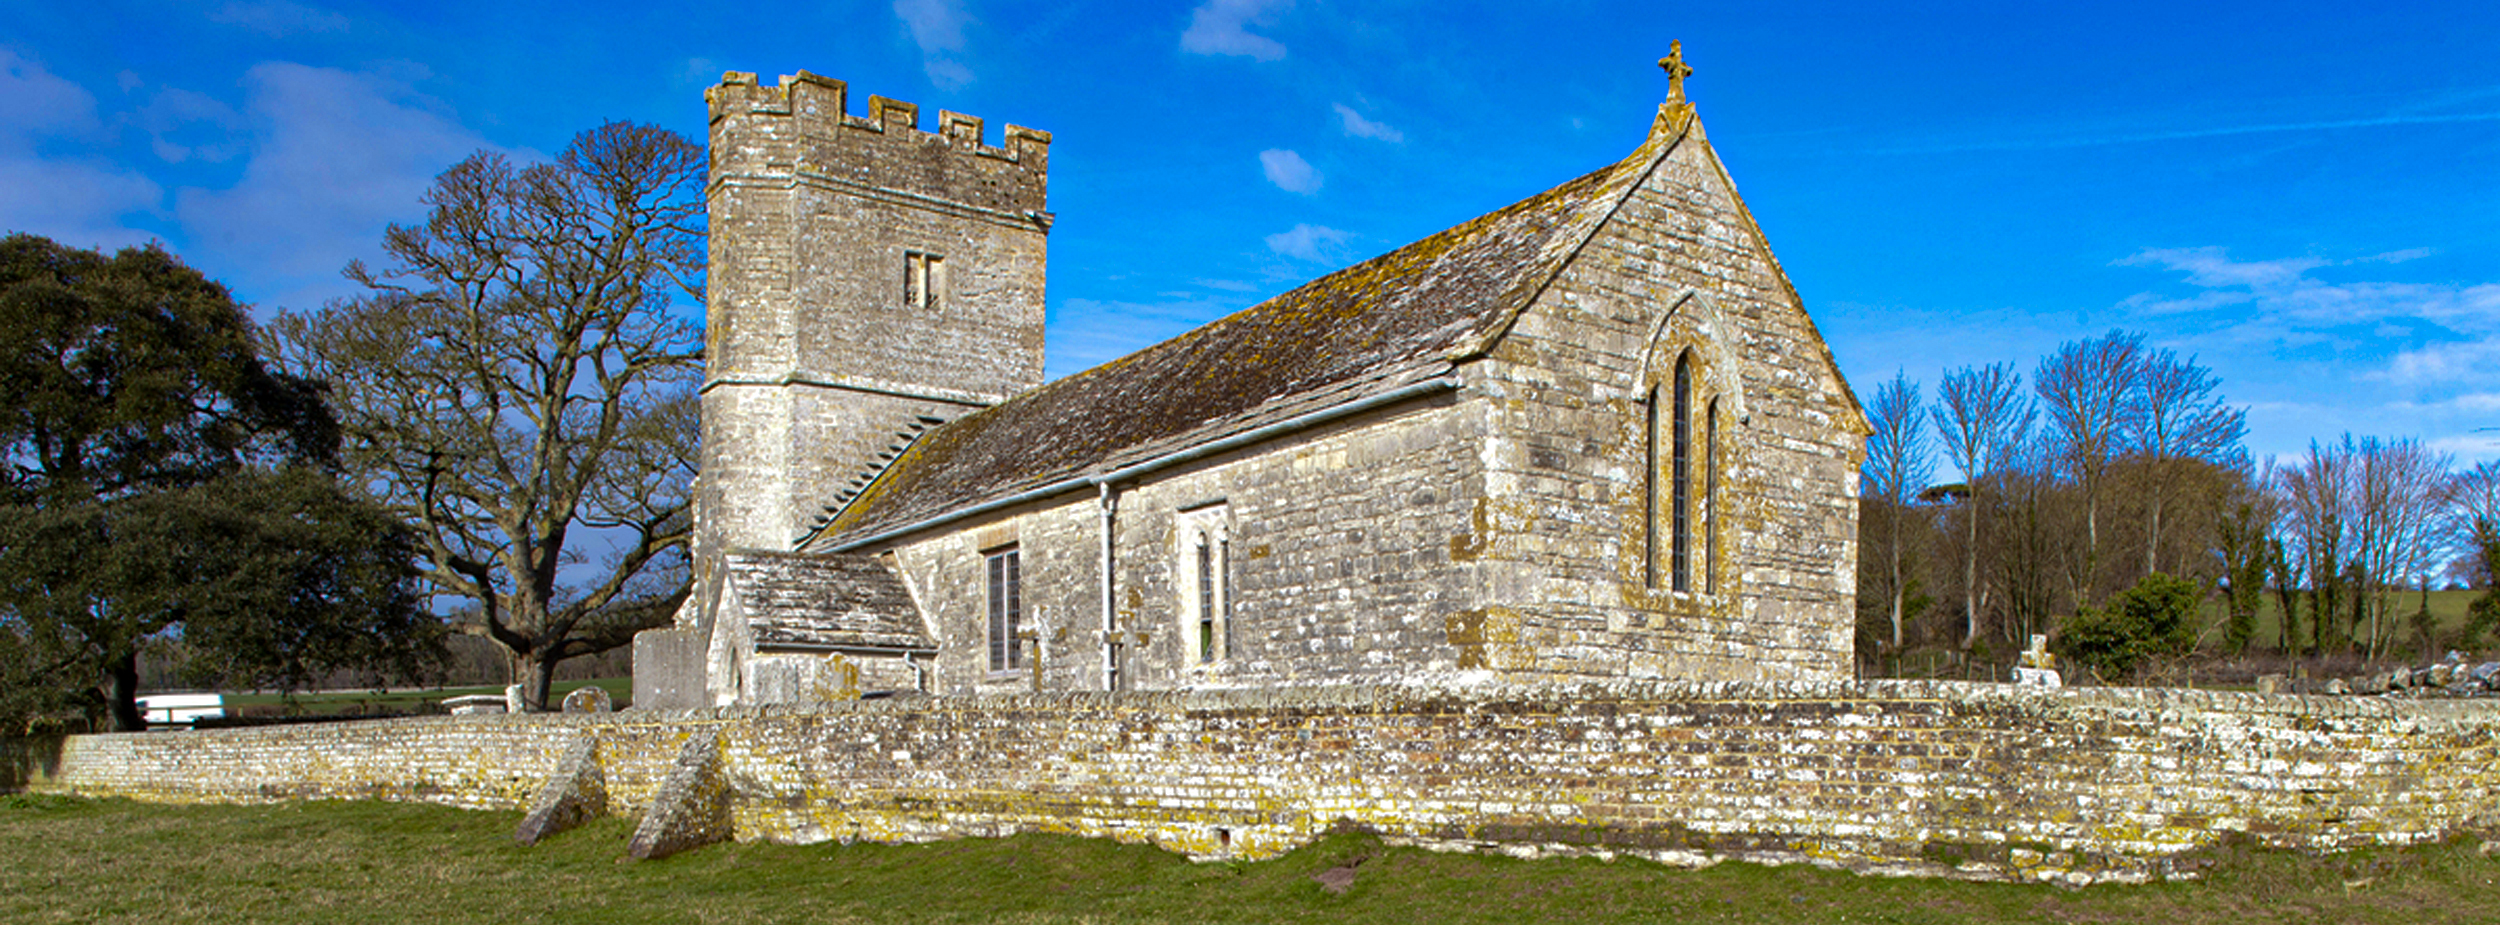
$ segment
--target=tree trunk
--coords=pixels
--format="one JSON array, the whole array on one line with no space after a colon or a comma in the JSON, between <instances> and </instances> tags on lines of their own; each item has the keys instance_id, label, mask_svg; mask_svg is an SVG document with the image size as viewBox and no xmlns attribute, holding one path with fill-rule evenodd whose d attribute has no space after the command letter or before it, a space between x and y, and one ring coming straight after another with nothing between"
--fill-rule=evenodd
<instances>
[{"instance_id":1,"label":"tree trunk","mask_svg":"<svg viewBox=\"0 0 2500 925\"><path fill-rule=\"evenodd\" d=\"M554 675L561 660L543 658L541 649L520 656L520 668L518 681L521 685L525 709L534 712L555 710L560 704L551 703L550 699Z\"/></svg>"},{"instance_id":2,"label":"tree trunk","mask_svg":"<svg viewBox=\"0 0 2500 925\"><path fill-rule=\"evenodd\" d=\"M2159 487L2160 473L2154 472L2149 529L2145 561L2145 576L2158 572L2157 559L2164 509L2164 497Z\"/></svg>"},{"instance_id":3,"label":"tree trunk","mask_svg":"<svg viewBox=\"0 0 2500 925\"><path fill-rule=\"evenodd\" d=\"M1903 617L1903 605L1904 591L1902 579L1900 539L1900 522L1902 511L1894 504L1888 514L1888 524L1890 539L1888 554L1890 570L1890 614L1891 648L1897 654L1904 645Z\"/></svg>"},{"instance_id":4,"label":"tree trunk","mask_svg":"<svg viewBox=\"0 0 2500 925\"><path fill-rule=\"evenodd\" d=\"M1965 550L1965 630L1960 648L1966 653L1975 645L1979 632L1978 612L1983 599L1979 592L1976 567L1979 517L1980 513L1975 479L1970 481L1973 486L1966 496L1967 516L1967 540Z\"/></svg>"},{"instance_id":5,"label":"tree trunk","mask_svg":"<svg viewBox=\"0 0 2500 925\"><path fill-rule=\"evenodd\" d=\"M147 720L136 704L139 681L136 649L123 653L109 664L107 671L107 705L114 731L130 732L143 731L147 728Z\"/></svg>"}]
</instances>

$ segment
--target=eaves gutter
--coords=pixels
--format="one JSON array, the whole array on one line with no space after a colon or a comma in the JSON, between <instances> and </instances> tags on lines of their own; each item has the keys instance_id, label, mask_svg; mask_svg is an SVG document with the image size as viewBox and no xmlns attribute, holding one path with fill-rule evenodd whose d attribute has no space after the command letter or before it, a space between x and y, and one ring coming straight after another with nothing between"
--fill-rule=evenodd
<instances>
[{"instance_id":1,"label":"eaves gutter","mask_svg":"<svg viewBox=\"0 0 2500 925\"><path fill-rule=\"evenodd\" d=\"M1331 406L1215 440L1176 450L1109 472L1068 478L1004 497L964 507L833 546L831 552L846 553L975 516L1072 491L1121 482L1164 469L1418 397L1461 388L1461 381L1454 375L1443 375Z\"/></svg>"},{"instance_id":2,"label":"eaves gutter","mask_svg":"<svg viewBox=\"0 0 2500 925\"><path fill-rule=\"evenodd\" d=\"M818 652L853 655L874 656L890 656L898 654L935 655L939 650L936 646L906 645L891 646L867 644L785 642L756 643L755 649L758 653L785 652Z\"/></svg>"}]
</instances>

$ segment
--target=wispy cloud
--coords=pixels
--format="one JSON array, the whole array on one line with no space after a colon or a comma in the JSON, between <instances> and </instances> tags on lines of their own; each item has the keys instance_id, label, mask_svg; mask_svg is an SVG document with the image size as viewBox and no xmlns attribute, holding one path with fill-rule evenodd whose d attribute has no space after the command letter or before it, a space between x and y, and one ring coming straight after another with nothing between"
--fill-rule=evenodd
<instances>
[{"instance_id":1,"label":"wispy cloud","mask_svg":"<svg viewBox=\"0 0 2500 925\"><path fill-rule=\"evenodd\" d=\"M2450 325L2500 329L2500 283L2464 285L2370 281L2334 282L2317 278L2311 271L2331 267L2394 262L2385 254L2343 261L2306 257L2256 261L2235 261L2219 246L2176 249L2149 249L2114 262L2122 266L2151 266L2184 273L2186 282L2202 291L2180 300L2148 292L2129 297L2122 305L2148 311L2169 312L2244 305L2270 320L2310 326L2342 326L2394 318L2415 318Z\"/></svg>"},{"instance_id":2,"label":"wispy cloud","mask_svg":"<svg viewBox=\"0 0 2500 925\"><path fill-rule=\"evenodd\" d=\"M1351 137L1371 138L1396 143L1404 141L1404 134L1394 127L1368 119L1352 108L1342 103L1332 104L1341 120L1345 134Z\"/></svg>"},{"instance_id":3,"label":"wispy cloud","mask_svg":"<svg viewBox=\"0 0 2500 925\"><path fill-rule=\"evenodd\" d=\"M1253 25L1264 26L1272 24L1276 15L1291 9L1295 0L1209 0L1193 11L1191 23L1180 39L1181 48L1188 52L1205 55L1244 56L1259 61L1277 61L1286 55L1286 46L1270 38L1246 31Z\"/></svg>"},{"instance_id":4,"label":"wispy cloud","mask_svg":"<svg viewBox=\"0 0 2500 925\"><path fill-rule=\"evenodd\" d=\"M243 117L226 104L203 94L179 88L166 88L157 92L137 113L134 122L149 135L153 152L166 163L178 163L194 159L214 163L229 160L241 151L238 133L244 126Z\"/></svg>"},{"instance_id":5,"label":"wispy cloud","mask_svg":"<svg viewBox=\"0 0 2500 925\"><path fill-rule=\"evenodd\" d=\"M2206 287L2280 288L2296 281L2309 270L2329 265L2330 261L2311 257L2258 261L2237 261L2229 259L2225 248L2209 246L2193 248L2148 249L2114 262L2121 266L2156 266L2185 272L2190 284Z\"/></svg>"},{"instance_id":6,"label":"wispy cloud","mask_svg":"<svg viewBox=\"0 0 2500 925\"><path fill-rule=\"evenodd\" d=\"M143 242L151 236L124 226L123 216L158 209L165 195L157 182L98 157L76 152L81 143L106 141L93 96L77 85L55 75L39 62L0 46L0 175L9 178L0 184L0 229L43 235L74 246L120 246ZM72 154L38 147L65 143Z\"/></svg>"},{"instance_id":7,"label":"wispy cloud","mask_svg":"<svg viewBox=\"0 0 2500 925\"><path fill-rule=\"evenodd\" d=\"M2500 112L2475 112L2471 113L2398 113L2367 117L2146 131L2088 131L2066 134L1904 146L1873 150L1873 154L1930 154L1996 151L2053 150L2262 134L2330 131L2399 126L2500 122Z\"/></svg>"},{"instance_id":8,"label":"wispy cloud","mask_svg":"<svg viewBox=\"0 0 2500 925\"><path fill-rule=\"evenodd\" d=\"M2390 362L2384 377L2400 383L2412 384L2457 382L2470 383L2491 381L2494 368L2500 368L2500 339L2487 339L2433 344L2398 351Z\"/></svg>"},{"instance_id":9,"label":"wispy cloud","mask_svg":"<svg viewBox=\"0 0 2500 925\"><path fill-rule=\"evenodd\" d=\"M2428 255L2425 249L2401 250L2341 261L2312 256L2236 261L2221 247L2149 249L2116 261L2114 265L2152 267L2179 273L2192 291L2185 294L2142 292L2123 300L2119 307L2146 315L2205 316L2219 331L2241 340L2259 340L2280 344L2340 344L2337 353L2352 353L2363 344L2369 356L2385 356L2379 369L2355 374L2405 385L2455 385L2486 381L2500 359L2500 282L2468 285L2361 280L2337 281L2319 278L2315 271L2329 268L2400 263Z\"/></svg>"},{"instance_id":10,"label":"wispy cloud","mask_svg":"<svg viewBox=\"0 0 2500 925\"><path fill-rule=\"evenodd\" d=\"M893 11L908 28L914 42L922 52L924 71L934 84L943 89L957 89L972 82L975 76L955 55L966 48L965 27L973 21L961 0L894 0Z\"/></svg>"},{"instance_id":11,"label":"wispy cloud","mask_svg":"<svg viewBox=\"0 0 2500 925\"><path fill-rule=\"evenodd\" d=\"M276 37L300 34L344 32L350 29L350 19L338 13L284 0L249 0L249 2L229 2L210 11L206 16L213 22L252 30Z\"/></svg>"},{"instance_id":12,"label":"wispy cloud","mask_svg":"<svg viewBox=\"0 0 2500 925\"><path fill-rule=\"evenodd\" d=\"M421 219L420 198L438 172L486 144L399 78L268 61L246 72L246 112L255 129L240 182L226 189L185 188L176 193L176 216L191 238L191 249L223 265L250 267L262 286L297 304L346 291L336 274L349 258L371 252L387 222Z\"/></svg>"},{"instance_id":13,"label":"wispy cloud","mask_svg":"<svg viewBox=\"0 0 2500 925\"><path fill-rule=\"evenodd\" d=\"M1054 379L1102 364L1171 338L1232 311L1237 305L1218 299L1177 299L1166 302L1139 302L1075 298L1060 305L1049 320L1049 336L1045 342L1045 375Z\"/></svg>"},{"instance_id":14,"label":"wispy cloud","mask_svg":"<svg viewBox=\"0 0 2500 925\"><path fill-rule=\"evenodd\" d=\"M1306 195L1315 193L1323 183L1322 174L1296 152L1288 149L1271 149L1260 152L1259 158L1266 178L1280 189Z\"/></svg>"},{"instance_id":15,"label":"wispy cloud","mask_svg":"<svg viewBox=\"0 0 2500 925\"><path fill-rule=\"evenodd\" d=\"M1347 243L1354 236L1347 231L1304 223L1283 232L1267 236L1265 241L1271 252L1309 262L1335 264L1344 261Z\"/></svg>"}]
</instances>

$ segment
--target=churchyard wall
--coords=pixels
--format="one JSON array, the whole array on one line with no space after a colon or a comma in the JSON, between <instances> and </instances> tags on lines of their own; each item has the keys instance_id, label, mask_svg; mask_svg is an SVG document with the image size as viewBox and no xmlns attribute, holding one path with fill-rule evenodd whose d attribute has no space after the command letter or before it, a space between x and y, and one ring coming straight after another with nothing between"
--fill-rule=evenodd
<instances>
[{"instance_id":1,"label":"churchyard wall","mask_svg":"<svg viewBox=\"0 0 2500 925\"><path fill-rule=\"evenodd\" d=\"M2204 849L2238 833L2265 845L2319 849L2416 842L2483 827L2500 807L2493 704L2124 689L2041 689L1966 683L1880 681L1827 683L1618 683L1454 689L1355 687L1173 693L1083 692L916 698L694 712L445 717L318 725L69 737L33 784L41 790L178 802L240 802L301 798L382 798L508 810L525 807L576 741L593 739L611 814L642 815L692 736L716 736L735 838L793 842L861 839L896 842L1048 831L1149 842L1201 857L1272 857L1349 822L1399 841L1520 853L1613 853L1691 864L1724 858L1813 862L1864 870L2008 879L2129 880L2192 873Z\"/></svg>"}]
</instances>

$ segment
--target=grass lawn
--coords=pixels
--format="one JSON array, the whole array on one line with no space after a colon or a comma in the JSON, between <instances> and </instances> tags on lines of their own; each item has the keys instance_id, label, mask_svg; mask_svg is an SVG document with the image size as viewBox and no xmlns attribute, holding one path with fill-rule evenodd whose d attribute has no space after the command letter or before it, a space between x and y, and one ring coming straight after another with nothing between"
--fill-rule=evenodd
<instances>
[{"instance_id":1,"label":"grass lawn","mask_svg":"<svg viewBox=\"0 0 2500 925\"><path fill-rule=\"evenodd\" d=\"M355 715L422 713L427 706L452 697L481 694L500 695L504 692L499 685L430 689L404 689L384 691L341 691L287 694L271 693L226 695L225 703L240 714L250 708L274 708L283 715L313 715L343 714ZM559 681L552 686L552 698L557 701L570 692L584 686L597 686L607 690L615 705L621 709L630 700L632 681L629 676L581 681Z\"/></svg>"},{"instance_id":2,"label":"grass lawn","mask_svg":"<svg viewBox=\"0 0 2500 925\"><path fill-rule=\"evenodd\" d=\"M382 802L179 807L22 795L0 797L0 922L128 922L589 923L912 922L1103 923L1134 922L1890 922L2421 923L2490 921L2500 905L2500 862L2479 857L2475 842L2321 857L2253 850L2230 853L2204 882L2081 888L1870 878L1808 868L1733 864L1689 872L1632 860L1523 860L1384 847L1369 835L1336 835L1275 861L1199 865L1150 847L1044 835L906 846L724 845L649 864L619 861L630 824L611 818L524 849L509 840L519 816ZM1352 875L1343 893L1326 892L1316 874Z\"/></svg>"}]
</instances>

